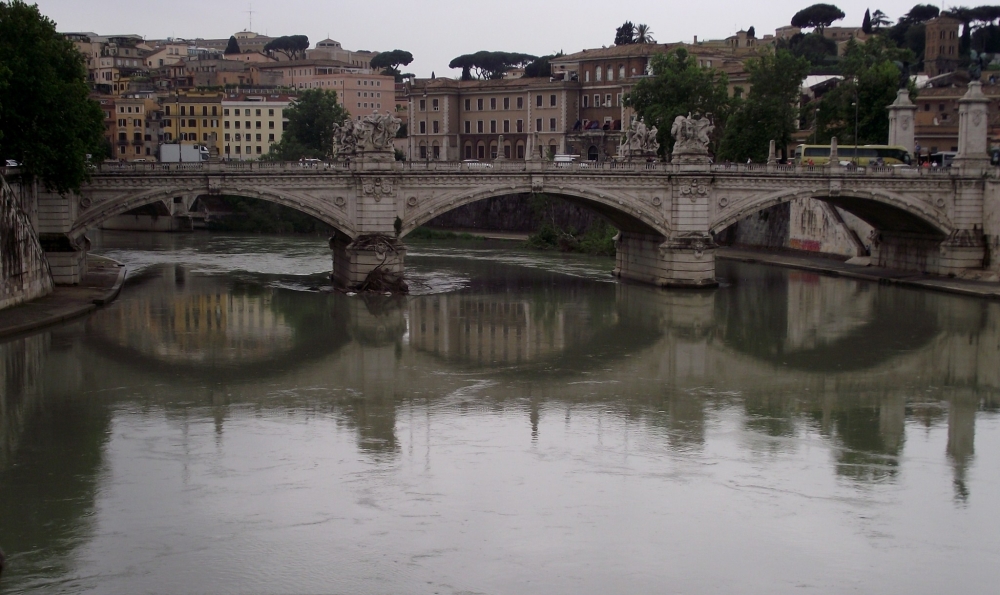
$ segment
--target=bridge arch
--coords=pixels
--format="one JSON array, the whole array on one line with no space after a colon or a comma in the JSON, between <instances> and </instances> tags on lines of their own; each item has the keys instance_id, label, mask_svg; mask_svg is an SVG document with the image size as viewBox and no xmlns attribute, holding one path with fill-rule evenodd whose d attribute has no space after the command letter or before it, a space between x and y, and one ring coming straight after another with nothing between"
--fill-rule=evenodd
<instances>
[{"instance_id":1,"label":"bridge arch","mask_svg":"<svg viewBox=\"0 0 1000 595\"><path fill-rule=\"evenodd\" d=\"M423 200L413 197L407 200L402 237L430 220L460 207L482 200L495 197L521 194L542 193L559 198L597 213L621 231L650 235L668 236L670 231L669 222L661 210L664 199L655 199L643 203L632 197L612 195L592 187L570 186L547 187L540 189L524 183L513 183L505 186L478 187L457 194L446 192L430 196ZM660 193L665 194L670 190L662 189Z\"/></svg>"},{"instance_id":2,"label":"bridge arch","mask_svg":"<svg viewBox=\"0 0 1000 595\"><path fill-rule=\"evenodd\" d=\"M162 203L169 209L168 201L176 196L191 195L201 196L209 194L203 184L179 185L170 188L132 194L122 194L110 199L101 201L85 207L81 201L81 211L68 235L72 238L79 238L89 229L97 226L111 218L146 205ZM352 238L357 235L353 226L347 220L346 209L314 197L273 191L266 189L222 185L217 188L213 188L211 194L234 196L258 199L282 205L300 211L321 221Z\"/></svg>"},{"instance_id":3,"label":"bridge arch","mask_svg":"<svg viewBox=\"0 0 1000 595\"><path fill-rule=\"evenodd\" d=\"M719 208L710 224L710 232L716 234L739 221L764 209L799 199L810 198L826 202L856 216L881 231L904 232L946 237L955 229L953 224L943 209L918 199L883 190L871 191L843 190L832 190L828 187L820 188L784 190L762 194L755 194L723 206L724 199L719 199Z\"/></svg>"}]
</instances>

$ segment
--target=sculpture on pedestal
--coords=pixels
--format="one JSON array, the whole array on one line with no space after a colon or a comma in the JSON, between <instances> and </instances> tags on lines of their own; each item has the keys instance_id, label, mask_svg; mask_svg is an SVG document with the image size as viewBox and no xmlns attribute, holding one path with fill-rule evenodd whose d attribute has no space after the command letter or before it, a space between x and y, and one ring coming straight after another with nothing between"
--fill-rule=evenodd
<instances>
[{"instance_id":1,"label":"sculpture on pedestal","mask_svg":"<svg viewBox=\"0 0 1000 595\"><path fill-rule=\"evenodd\" d=\"M642 118L632 123L624 132L621 143L618 148L618 158L645 157L656 157L659 149L659 143L657 139L658 130L655 126L647 127Z\"/></svg>"},{"instance_id":2,"label":"sculpture on pedestal","mask_svg":"<svg viewBox=\"0 0 1000 595\"><path fill-rule=\"evenodd\" d=\"M368 156L383 160L394 160L394 151L393 140L401 126L401 120L395 117L390 113L381 114L377 113L363 117L359 122L349 118L342 125L333 125L334 149L334 157L355 155L360 156Z\"/></svg>"},{"instance_id":3,"label":"sculpture on pedestal","mask_svg":"<svg viewBox=\"0 0 1000 595\"><path fill-rule=\"evenodd\" d=\"M671 128L671 134L676 141L672 152L673 159L681 162L698 163L710 161L708 148L710 141L710 136L714 128L710 114L692 116L691 112L686 116L676 116Z\"/></svg>"}]
</instances>

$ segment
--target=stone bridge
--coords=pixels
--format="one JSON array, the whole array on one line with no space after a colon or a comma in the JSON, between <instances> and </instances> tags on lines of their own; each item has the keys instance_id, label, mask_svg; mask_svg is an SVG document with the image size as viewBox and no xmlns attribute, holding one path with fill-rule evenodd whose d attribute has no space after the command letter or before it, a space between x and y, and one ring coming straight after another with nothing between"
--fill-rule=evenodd
<instances>
[{"instance_id":1,"label":"stone bridge","mask_svg":"<svg viewBox=\"0 0 1000 595\"><path fill-rule=\"evenodd\" d=\"M86 250L85 232L116 216L145 205L157 205L157 212L182 216L200 195L228 195L258 198L292 207L324 221L337 230L330 243L333 254L333 279L344 286L357 287L376 268L402 276L406 250L402 241L411 230L445 212L485 198L522 193L547 193L593 209L619 229L615 275L661 286L715 286L714 235L743 218L769 207L800 198L818 199L853 214L874 228L870 259L878 266L943 275L974 276L1000 272L1000 170L991 167L987 155L988 102L976 80L959 105L959 153L952 168L882 167L846 167L833 155L829 166L778 165L772 157L767 164L726 165L698 162L665 163L641 161L562 163L498 160L491 163L427 162L394 162L389 155L360 156L338 163L218 162L102 165L77 196L36 193L34 219L57 283L76 283ZM889 109L890 145L914 147L913 116L916 109L904 88Z\"/></svg>"},{"instance_id":2,"label":"stone bridge","mask_svg":"<svg viewBox=\"0 0 1000 595\"><path fill-rule=\"evenodd\" d=\"M984 166L943 169L879 167L858 168L791 166L772 164L733 165L649 163L556 164L545 162L502 161L491 163L420 162L323 164L316 167L269 162L103 165L78 195L64 196L38 192L36 220L39 234L50 248L48 255L58 282L73 282L86 248L85 233L110 218L144 205L157 204L162 213L184 214L199 195L231 195L263 199L303 211L327 223L338 231L331 240L335 281L356 287L376 265L401 274L406 250L401 241L412 230L446 211L489 197L521 193L545 193L595 210L618 228L616 275L662 286L709 286L715 283L713 234L762 209L799 198L817 198L858 216L880 232L872 248L872 262L885 267L947 275L998 268L991 255L1000 233L1000 179L995 171ZM389 237L380 247L361 248L358 239L379 234ZM393 226L398 218L402 225L398 240Z\"/></svg>"}]
</instances>

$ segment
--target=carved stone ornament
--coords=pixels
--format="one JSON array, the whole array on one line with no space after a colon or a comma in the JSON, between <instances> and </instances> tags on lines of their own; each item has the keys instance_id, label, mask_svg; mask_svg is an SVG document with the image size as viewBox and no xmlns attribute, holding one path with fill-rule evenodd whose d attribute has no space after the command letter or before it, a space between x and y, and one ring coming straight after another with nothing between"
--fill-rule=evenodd
<instances>
[{"instance_id":1,"label":"carved stone ornament","mask_svg":"<svg viewBox=\"0 0 1000 595\"><path fill-rule=\"evenodd\" d=\"M363 117L360 122L350 118L341 125L333 125L334 147L334 156L347 156L368 153L394 153L393 141L402 124L401 120L395 117L390 113L381 114L377 112L371 115Z\"/></svg>"},{"instance_id":2,"label":"carved stone ornament","mask_svg":"<svg viewBox=\"0 0 1000 595\"><path fill-rule=\"evenodd\" d=\"M342 207L346 205L346 198L342 196L337 196L334 200L335 205L339 207Z\"/></svg>"},{"instance_id":3,"label":"carved stone ornament","mask_svg":"<svg viewBox=\"0 0 1000 595\"><path fill-rule=\"evenodd\" d=\"M365 195L373 196L376 202L380 202L383 196L393 196L393 188L391 179L380 177L368 178L363 181L363 191Z\"/></svg>"},{"instance_id":4,"label":"carved stone ornament","mask_svg":"<svg viewBox=\"0 0 1000 595\"><path fill-rule=\"evenodd\" d=\"M910 119L907 117L902 117L901 120L900 124L901 128L905 131L909 129L910 125Z\"/></svg>"},{"instance_id":5,"label":"carved stone ornament","mask_svg":"<svg viewBox=\"0 0 1000 595\"><path fill-rule=\"evenodd\" d=\"M657 138L658 130L655 126L647 127L642 118L632 122L632 124L623 132L622 141L618 148L618 156L624 158L635 156L640 156L644 157L656 155L660 146Z\"/></svg>"},{"instance_id":6,"label":"carved stone ornament","mask_svg":"<svg viewBox=\"0 0 1000 595\"><path fill-rule=\"evenodd\" d=\"M407 204L408 206L413 207L417 206L418 202L418 201L417 197L413 196L412 196L407 199Z\"/></svg>"},{"instance_id":7,"label":"carved stone ornament","mask_svg":"<svg viewBox=\"0 0 1000 595\"><path fill-rule=\"evenodd\" d=\"M676 116L671 128L671 135L675 139L675 143L672 154L676 158L681 158L681 161L688 160L701 160L708 157L708 147L714 126L711 120L711 114L693 116L689 112L688 116Z\"/></svg>"},{"instance_id":8,"label":"carved stone ornament","mask_svg":"<svg viewBox=\"0 0 1000 595\"><path fill-rule=\"evenodd\" d=\"M981 112L978 111L973 114L973 124L975 127L979 127L981 125L983 116Z\"/></svg>"},{"instance_id":9,"label":"carved stone ornament","mask_svg":"<svg viewBox=\"0 0 1000 595\"><path fill-rule=\"evenodd\" d=\"M700 196L707 196L711 190L708 186L698 182L682 185L679 190L682 196L690 196L693 200Z\"/></svg>"},{"instance_id":10,"label":"carved stone ornament","mask_svg":"<svg viewBox=\"0 0 1000 595\"><path fill-rule=\"evenodd\" d=\"M93 204L91 198L85 196L81 196L79 200L79 206L82 211L88 208Z\"/></svg>"}]
</instances>

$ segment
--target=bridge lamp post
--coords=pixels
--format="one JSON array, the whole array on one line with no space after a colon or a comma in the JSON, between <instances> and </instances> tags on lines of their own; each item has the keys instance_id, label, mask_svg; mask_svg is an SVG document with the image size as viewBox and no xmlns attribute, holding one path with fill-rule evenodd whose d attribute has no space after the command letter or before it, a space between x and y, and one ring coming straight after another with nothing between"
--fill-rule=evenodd
<instances>
[{"instance_id":1,"label":"bridge lamp post","mask_svg":"<svg viewBox=\"0 0 1000 595\"><path fill-rule=\"evenodd\" d=\"M856 92L855 97L855 102L851 103L855 107L854 140L855 145L854 154L854 165L857 166L858 164L858 157L857 153L858 145L858 97Z\"/></svg>"},{"instance_id":2,"label":"bridge lamp post","mask_svg":"<svg viewBox=\"0 0 1000 595\"><path fill-rule=\"evenodd\" d=\"M813 144L816 144L818 137L818 113L820 112L820 108L817 106L814 110L814 127L813 140Z\"/></svg>"}]
</instances>

